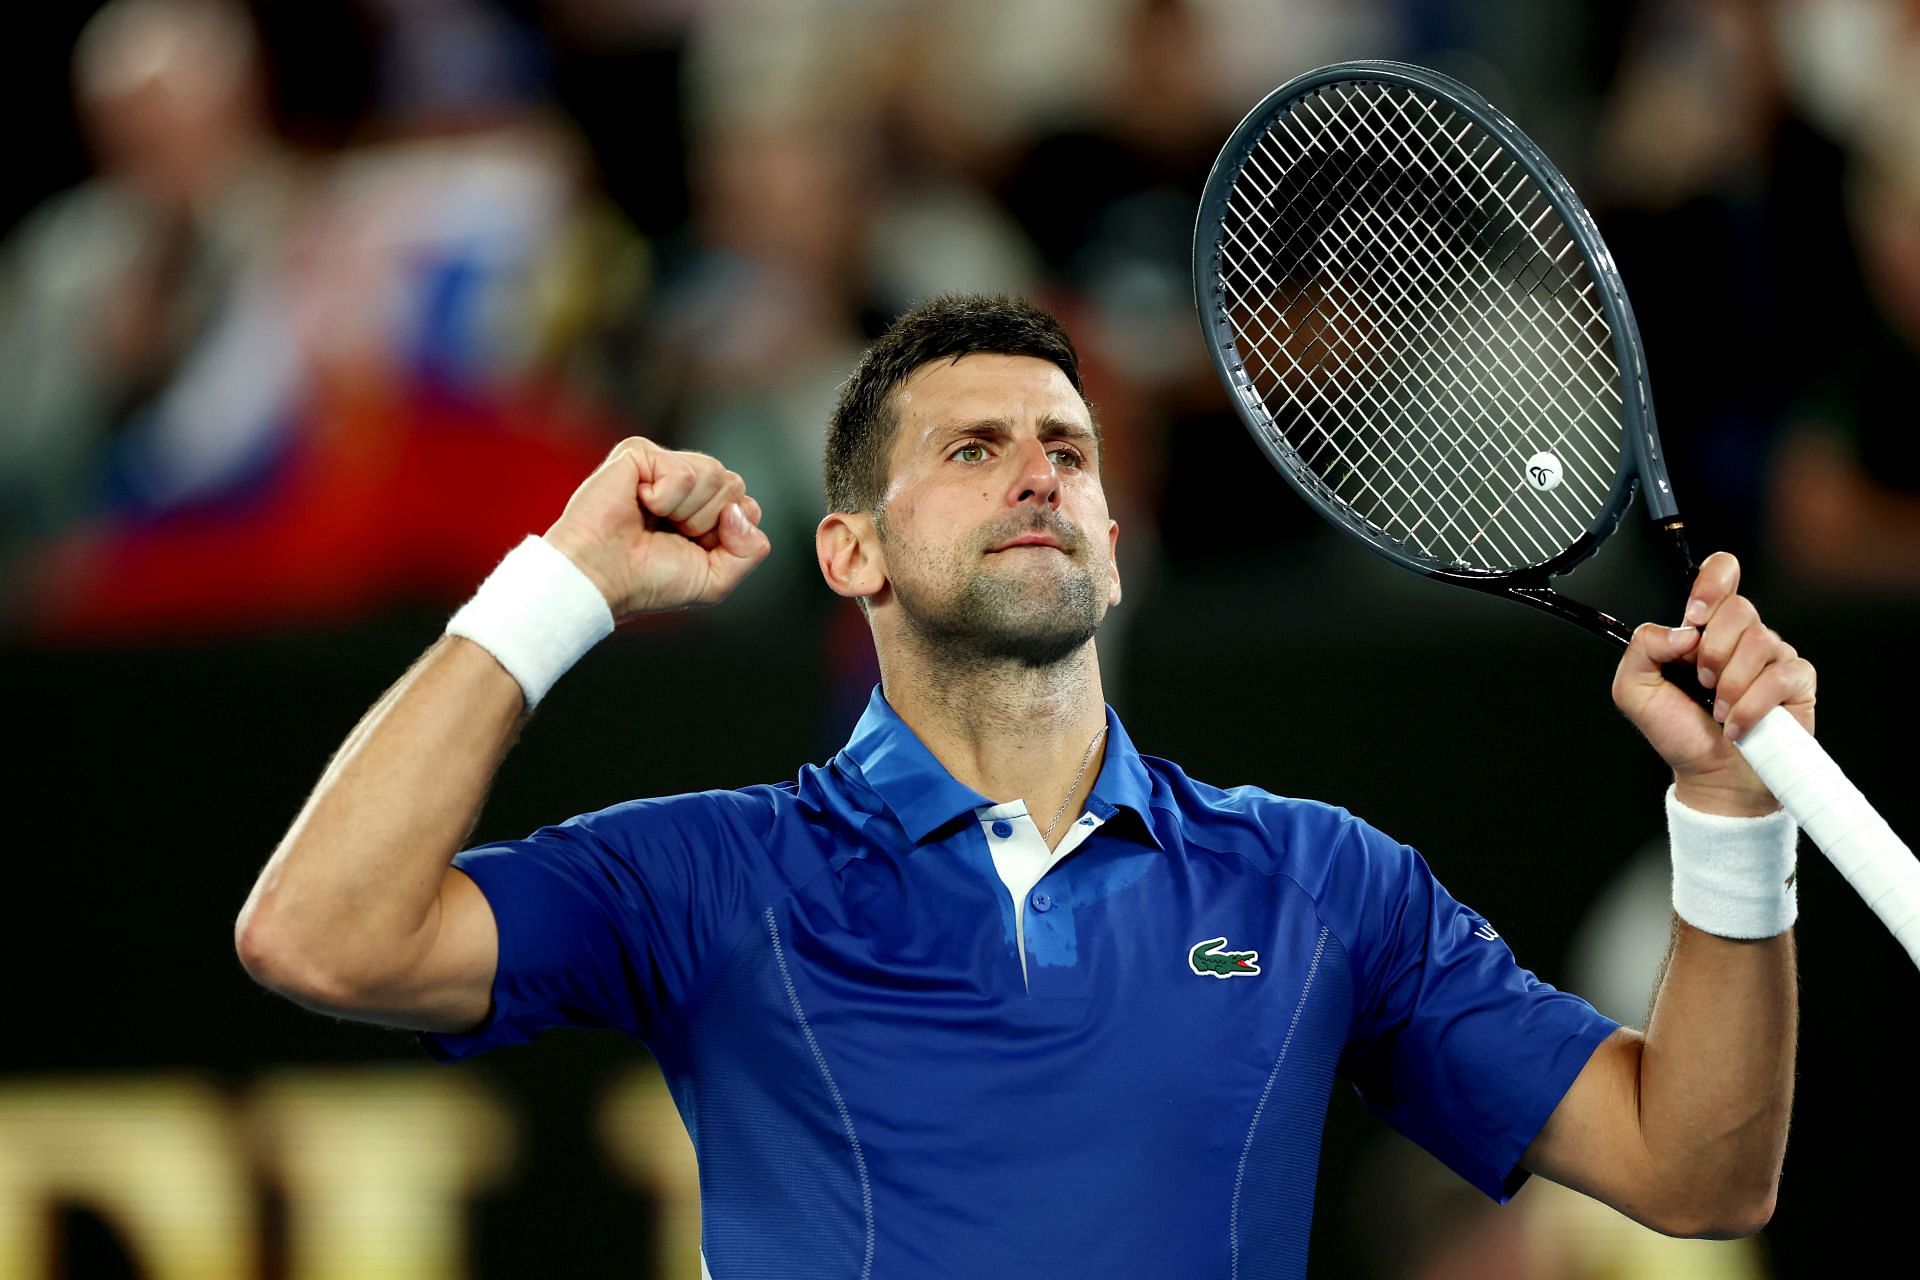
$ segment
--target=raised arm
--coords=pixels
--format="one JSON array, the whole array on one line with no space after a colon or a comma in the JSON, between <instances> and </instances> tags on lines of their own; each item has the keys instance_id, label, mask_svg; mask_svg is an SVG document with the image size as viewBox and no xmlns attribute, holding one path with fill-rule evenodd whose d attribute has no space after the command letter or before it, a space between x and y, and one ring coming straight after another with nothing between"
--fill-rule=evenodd
<instances>
[{"instance_id":1,"label":"raised arm","mask_svg":"<svg viewBox=\"0 0 1920 1280\"><path fill-rule=\"evenodd\" d=\"M492 910L473 882L449 864L475 823L492 778L530 711L528 690L489 649L461 635L441 638L371 709L346 739L261 873L236 923L236 948L254 979L309 1008L353 1019L423 1030L460 1031L487 1016L499 945ZM716 604L727 595L771 549L758 524L761 512L737 475L706 455L668 451L637 437L621 443L575 493L544 539L571 567L536 546L522 570L533 575L578 572L600 593L615 621L633 614ZM519 620L495 607L493 626L535 637L540 619Z\"/></svg>"},{"instance_id":2,"label":"raised arm","mask_svg":"<svg viewBox=\"0 0 1920 1280\"><path fill-rule=\"evenodd\" d=\"M1676 885L1675 937L1644 1035L1624 1028L1598 1048L1522 1159L1525 1167L1599 1198L1645 1224L1674 1235L1726 1237L1752 1234L1770 1218L1784 1156L1792 1094L1797 1023L1795 956L1791 930L1790 819L1771 813L1779 807L1731 743L1781 704L1812 731L1816 673L1779 635L1762 625L1752 603L1738 593L1739 567L1730 554L1709 557L1694 586L1683 628L1641 627L1615 678L1614 699L1674 769ZM1712 718L1660 674L1662 662L1692 662L1717 698Z\"/></svg>"}]
</instances>

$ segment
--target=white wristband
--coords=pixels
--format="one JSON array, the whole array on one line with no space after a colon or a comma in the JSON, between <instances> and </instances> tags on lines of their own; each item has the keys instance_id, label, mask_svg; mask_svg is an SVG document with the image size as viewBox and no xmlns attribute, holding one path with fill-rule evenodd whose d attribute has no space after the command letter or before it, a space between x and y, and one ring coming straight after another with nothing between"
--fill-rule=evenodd
<instances>
[{"instance_id":1,"label":"white wristband","mask_svg":"<svg viewBox=\"0 0 1920 1280\"><path fill-rule=\"evenodd\" d=\"M560 676L615 627L612 613L598 587L565 554L538 536L529 535L502 560L471 598L448 622L445 633L466 637L488 651L521 684L527 708L532 711Z\"/></svg>"},{"instance_id":2,"label":"white wristband","mask_svg":"<svg viewBox=\"0 0 1920 1280\"><path fill-rule=\"evenodd\" d=\"M1773 937L1790 928L1798 916L1795 859L1799 826L1785 810L1759 817L1734 817L1698 812L1681 803L1671 785L1666 794L1673 874L1673 908L1682 920L1705 932L1737 940Z\"/></svg>"}]
</instances>

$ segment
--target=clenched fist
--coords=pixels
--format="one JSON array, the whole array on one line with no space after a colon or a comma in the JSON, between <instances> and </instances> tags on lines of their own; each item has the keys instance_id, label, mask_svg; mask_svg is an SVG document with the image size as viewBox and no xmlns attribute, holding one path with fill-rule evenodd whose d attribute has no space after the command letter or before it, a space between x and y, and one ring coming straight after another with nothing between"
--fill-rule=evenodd
<instances>
[{"instance_id":1,"label":"clenched fist","mask_svg":"<svg viewBox=\"0 0 1920 1280\"><path fill-rule=\"evenodd\" d=\"M622 441L572 495L559 519L544 533L545 540L564 553L599 587L617 621L636 614L718 604L770 551L769 539L759 528L761 506L745 492L743 478L706 454L669 450L641 437Z\"/></svg>"},{"instance_id":2,"label":"clenched fist","mask_svg":"<svg viewBox=\"0 0 1920 1280\"><path fill-rule=\"evenodd\" d=\"M1644 623L1620 663L1613 684L1613 699L1673 769L1678 798L1691 809L1738 816L1767 813L1779 806L1732 744L1775 707L1783 706L1812 734L1817 677L1814 667L1776 632L1763 625L1752 602L1738 593L1740 569L1735 557L1723 552L1710 556L1699 569L1680 628ZM1694 665L1699 683L1714 695L1711 715L1687 692L1662 677L1661 664L1681 662Z\"/></svg>"}]
</instances>

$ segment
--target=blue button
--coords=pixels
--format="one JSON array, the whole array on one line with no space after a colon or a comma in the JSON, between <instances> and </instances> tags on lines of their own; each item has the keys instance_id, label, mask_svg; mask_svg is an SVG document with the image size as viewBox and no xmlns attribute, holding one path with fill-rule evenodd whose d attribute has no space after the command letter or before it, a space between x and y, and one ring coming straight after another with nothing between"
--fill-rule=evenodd
<instances>
[{"instance_id":1,"label":"blue button","mask_svg":"<svg viewBox=\"0 0 1920 1280\"><path fill-rule=\"evenodd\" d=\"M1037 892L1032 895L1031 904L1035 911L1044 913L1050 909L1053 904L1053 898L1046 892Z\"/></svg>"},{"instance_id":2,"label":"blue button","mask_svg":"<svg viewBox=\"0 0 1920 1280\"><path fill-rule=\"evenodd\" d=\"M992 834L1003 839L1011 836L1013 832L1011 824L1004 820L996 820L991 827Z\"/></svg>"}]
</instances>

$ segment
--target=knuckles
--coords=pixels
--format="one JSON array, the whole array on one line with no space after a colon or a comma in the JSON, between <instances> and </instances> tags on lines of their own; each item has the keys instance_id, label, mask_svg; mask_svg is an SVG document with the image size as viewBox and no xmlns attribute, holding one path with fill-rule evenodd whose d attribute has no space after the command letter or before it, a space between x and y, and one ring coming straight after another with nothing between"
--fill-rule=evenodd
<instances>
[{"instance_id":1,"label":"knuckles","mask_svg":"<svg viewBox=\"0 0 1920 1280\"><path fill-rule=\"evenodd\" d=\"M1771 706L1799 700L1810 701L1817 687L1817 671L1811 662L1800 656L1782 641L1781 652L1772 656L1745 680L1726 682L1718 692L1736 704L1755 698Z\"/></svg>"},{"instance_id":2,"label":"knuckles","mask_svg":"<svg viewBox=\"0 0 1920 1280\"><path fill-rule=\"evenodd\" d=\"M630 456L642 463L649 453L658 452L658 446L648 439L640 436L629 436L618 442L609 453L609 460Z\"/></svg>"},{"instance_id":3,"label":"knuckles","mask_svg":"<svg viewBox=\"0 0 1920 1280\"><path fill-rule=\"evenodd\" d=\"M1731 634L1759 622L1758 610L1746 596L1733 594L1723 601L1708 624L1709 632L1718 626L1727 633Z\"/></svg>"},{"instance_id":4,"label":"knuckles","mask_svg":"<svg viewBox=\"0 0 1920 1280\"><path fill-rule=\"evenodd\" d=\"M1700 649L1701 661L1716 670L1729 659L1745 634L1759 623L1758 611L1746 597L1734 594L1721 604L1704 629Z\"/></svg>"},{"instance_id":5,"label":"knuckles","mask_svg":"<svg viewBox=\"0 0 1920 1280\"><path fill-rule=\"evenodd\" d=\"M635 435L623 438L610 449L609 458L630 455L641 458L651 455L657 457L662 465L684 468L696 475L709 474L716 470L731 478L737 478L737 474L728 470L712 455L693 450L674 450L665 448L649 438Z\"/></svg>"}]
</instances>

